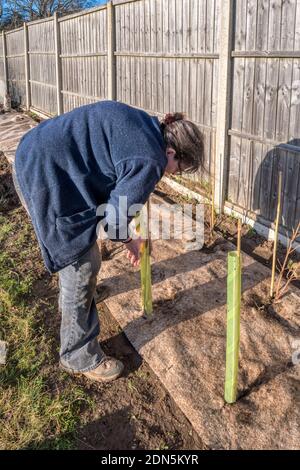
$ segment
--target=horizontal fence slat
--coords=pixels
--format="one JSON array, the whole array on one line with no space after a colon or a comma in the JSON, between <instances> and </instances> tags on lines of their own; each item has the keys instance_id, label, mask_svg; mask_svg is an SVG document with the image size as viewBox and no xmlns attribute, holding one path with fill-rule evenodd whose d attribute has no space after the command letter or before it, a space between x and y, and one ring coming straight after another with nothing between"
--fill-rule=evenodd
<instances>
[{"instance_id":1,"label":"horizontal fence slat","mask_svg":"<svg viewBox=\"0 0 300 470\"><path fill-rule=\"evenodd\" d=\"M212 53L205 53L201 54L195 53L168 53L138 52L129 52L124 51L120 52L116 52L113 54L117 57L139 57L152 58L181 59L218 59L220 55Z\"/></svg>"},{"instance_id":2,"label":"horizontal fence slat","mask_svg":"<svg viewBox=\"0 0 300 470\"><path fill-rule=\"evenodd\" d=\"M85 53L79 54L60 54L59 57L63 59L73 59L71 58L77 59L81 58L98 57L106 57L107 53L105 52L101 52L97 53L91 53L83 54Z\"/></svg>"},{"instance_id":3,"label":"horizontal fence slat","mask_svg":"<svg viewBox=\"0 0 300 470\"><path fill-rule=\"evenodd\" d=\"M244 133L237 131L231 129L231 130L228 131L228 135L231 136L238 137L256 142L257 142L271 146L279 146L291 152L300 153L300 149L299 145L294 145L278 141L276 141L260 138L254 135Z\"/></svg>"},{"instance_id":4,"label":"horizontal fence slat","mask_svg":"<svg viewBox=\"0 0 300 470\"><path fill-rule=\"evenodd\" d=\"M46 87L50 87L56 89L56 85L50 84L45 82L41 82L36 80L29 79L29 82L34 84L41 85Z\"/></svg>"},{"instance_id":5,"label":"horizontal fence slat","mask_svg":"<svg viewBox=\"0 0 300 470\"><path fill-rule=\"evenodd\" d=\"M55 51L30 51L29 49L28 54L33 55L55 55Z\"/></svg>"},{"instance_id":6,"label":"horizontal fence slat","mask_svg":"<svg viewBox=\"0 0 300 470\"><path fill-rule=\"evenodd\" d=\"M288 51L281 51L277 50L279 51L233 51L230 55L234 58L271 58L300 58L300 51L292 51L294 50Z\"/></svg>"}]
</instances>

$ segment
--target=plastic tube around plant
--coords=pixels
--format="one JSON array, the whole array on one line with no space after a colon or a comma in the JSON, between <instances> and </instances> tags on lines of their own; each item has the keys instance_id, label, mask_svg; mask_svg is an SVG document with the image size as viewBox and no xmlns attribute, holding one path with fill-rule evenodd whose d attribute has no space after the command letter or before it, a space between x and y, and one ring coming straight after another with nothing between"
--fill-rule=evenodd
<instances>
[{"instance_id":1,"label":"plastic tube around plant","mask_svg":"<svg viewBox=\"0 0 300 470\"><path fill-rule=\"evenodd\" d=\"M142 307L144 314L149 315L153 314L152 295L151 271L150 252L150 248L149 250L150 244L148 239L143 244L141 251L141 280L142 302Z\"/></svg>"},{"instance_id":2,"label":"plastic tube around plant","mask_svg":"<svg viewBox=\"0 0 300 470\"><path fill-rule=\"evenodd\" d=\"M228 267L227 290L227 331L226 354L225 398L226 403L233 403L237 400L238 377L239 346L240 344L240 318L241 296L241 256L235 251L228 253Z\"/></svg>"},{"instance_id":3,"label":"plastic tube around plant","mask_svg":"<svg viewBox=\"0 0 300 470\"><path fill-rule=\"evenodd\" d=\"M146 315L150 315L153 313L152 294L151 264L150 255L149 223L149 201L141 212L136 217L136 231L140 234L141 238L145 240L141 247L140 256L141 285L141 297L143 313Z\"/></svg>"}]
</instances>

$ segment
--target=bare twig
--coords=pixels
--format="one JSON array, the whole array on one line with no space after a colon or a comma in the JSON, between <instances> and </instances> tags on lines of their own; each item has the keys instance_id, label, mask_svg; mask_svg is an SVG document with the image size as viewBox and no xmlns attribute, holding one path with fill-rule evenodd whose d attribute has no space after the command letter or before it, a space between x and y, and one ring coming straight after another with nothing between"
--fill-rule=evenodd
<instances>
[{"instance_id":1,"label":"bare twig","mask_svg":"<svg viewBox=\"0 0 300 470\"><path fill-rule=\"evenodd\" d=\"M215 225L215 189L216 161L216 157L215 153L216 147L216 132L214 132L212 138L212 165L213 167L211 185L211 228L210 226L211 238L213 235L213 233Z\"/></svg>"},{"instance_id":2,"label":"bare twig","mask_svg":"<svg viewBox=\"0 0 300 470\"><path fill-rule=\"evenodd\" d=\"M237 250L239 257L241 254L241 219L238 219L238 226L237 243Z\"/></svg>"},{"instance_id":3,"label":"bare twig","mask_svg":"<svg viewBox=\"0 0 300 470\"><path fill-rule=\"evenodd\" d=\"M292 235L289 241L284 261L281 266L281 270L276 284L274 299L278 300L282 297L289 287L290 283L298 279L299 279L299 263L293 263L290 266L291 260L291 256L297 248L293 247L294 243L300 234L300 220L296 228L292 230ZM283 277L286 276L286 283L282 288Z\"/></svg>"},{"instance_id":4,"label":"bare twig","mask_svg":"<svg viewBox=\"0 0 300 470\"><path fill-rule=\"evenodd\" d=\"M279 261L281 260L277 260L277 263L281 271L283 264Z\"/></svg>"},{"instance_id":5,"label":"bare twig","mask_svg":"<svg viewBox=\"0 0 300 470\"><path fill-rule=\"evenodd\" d=\"M278 239L279 223L280 219L281 205L281 199L282 177L282 172L279 173L278 188L278 196L277 209L275 225L274 244L273 253L272 274L271 281L270 294L270 298L274 298L274 286L275 282L276 266L277 253Z\"/></svg>"}]
</instances>

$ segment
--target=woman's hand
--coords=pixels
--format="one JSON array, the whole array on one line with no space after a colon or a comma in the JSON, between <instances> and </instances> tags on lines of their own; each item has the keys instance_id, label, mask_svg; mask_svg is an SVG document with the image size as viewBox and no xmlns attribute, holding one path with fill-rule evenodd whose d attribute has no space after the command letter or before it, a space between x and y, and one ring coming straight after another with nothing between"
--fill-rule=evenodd
<instances>
[{"instance_id":1,"label":"woman's hand","mask_svg":"<svg viewBox=\"0 0 300 470\"><path fill-rule=\"evenodd\" d=\"M132 239L130 242L126 243L127 253L127 259L129 259L131 263L134 267L138 266L140 263L140 251L142 247L144 240L140 237L136 239Z\"/></svg>"}]
</instances>

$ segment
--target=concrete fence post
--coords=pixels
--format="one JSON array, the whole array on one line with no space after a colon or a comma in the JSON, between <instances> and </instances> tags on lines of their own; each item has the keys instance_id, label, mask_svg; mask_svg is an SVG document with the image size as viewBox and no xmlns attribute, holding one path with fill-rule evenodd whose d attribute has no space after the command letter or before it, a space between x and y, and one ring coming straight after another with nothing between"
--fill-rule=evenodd
<instances>
[{"instance_id":1,"label":"concrete fence post","mask_svg":"<svg viewBox=\"0 0 300 470\"><path fill-rule=\"evenodd\" d=\"M114 7L112 1L107 2L107 81L108 85L107 90L107 95L109 100L116 100L116 77L115 54L114 56L115 50L115 22Z\"/></svg>"},{"instance_id":2,"label":"concrete fence post","mask_svg":"<svg viewBox=\"0 0 300 470\"><path fill-rule=\"evenodd\" d=\"M233 36L233 0L222 0L221 7L220 45L218 89L217 104L216 146L215 163L215 207L218 212L222 212L225 200L228 165L228 132L230 125L229 121L230 117L232 68L231 59Z\"/></svg>"},{"instance_id":3,"label":"concrete fence post","mask_svg":"<svg viewBox=\"0 0 300 470\"><path fill-rule=\"evenodd\" d=\"M24 21L24 52L25 72L25 78L26 98L26 108L27 112L30 108L31 104L31 98L30 77L30 72L29 51L29 44L28 31L28 27L26 23Z\"/></svg>"},{"instance_id":4,"label":"concrete fence post","mask_svg":"<svg viewBox=\"0 0 300 470\"><path fill-rule=\"evenodd\" d=\"M2 33L3 53L3 60L4 78L3 101L4 109L8 111L11 107L11 101L9 95L8 77L7 56L6 36L4 30Z\"/></svg>"},{"instance_id":5,"label":"concrete fence post","mask_svg":"<svg viewBox=\"0 0 300 470\"><path fill-rule=\"evenodd\" d=\"M55 53L56 75L56 83L57 105L57 115L61 115L63 112L62 82L61 59L60 54L61 56L61 51L60 28L60 24L59 26L57 11L54 14L54 24L55 46Z\"/></svg>"}]
</instances>

